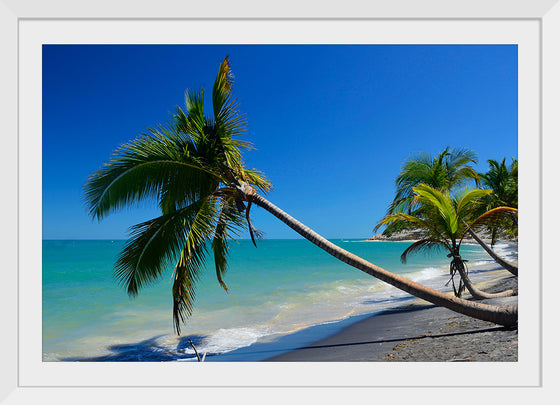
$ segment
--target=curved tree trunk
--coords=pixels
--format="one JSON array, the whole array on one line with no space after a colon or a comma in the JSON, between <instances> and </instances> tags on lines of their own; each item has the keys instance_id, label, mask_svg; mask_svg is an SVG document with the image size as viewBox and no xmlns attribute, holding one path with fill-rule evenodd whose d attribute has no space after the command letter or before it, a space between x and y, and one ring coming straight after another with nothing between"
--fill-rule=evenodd
<instances>
[{"instance_id":1,"label":"curved tree trunk","mask_svg":"<svg viewBox=\"0 0 560 405\"><path fill-rule=\"evenodd\" d=\"M518 316L517 304L505 306L490 305L461 299L424 286L385 270L335 245L298 221L252 190L248 190L243 183L239 189L248 200L268 211L304 237L334 257L364 272L415 296L435 304L468 316L506 326L512 326L517 324Z\"/></svg>"},{"instance_id":2,"label":"curved tree trunk","mask_svg":"<svg viewBox=\"0 0 560 405\"><path fill-rule=\"evenodd\" d=\"M482 248L501 266L513 274L517 276L518 274L518 267L506 261L500 257L481 239L471 230L469 229L469 233Z\"/></svg>"},{"instance_id":3,"label":"curved tree trunk","mask_svg":"<svg viewBox=\"0 0 560 405\"><path fill-rule=\"evenodd\" d=\"M512 290L509 290L498 293L487 293L477 288L471 281L466 271L463 260L460 256L456 256L452 262L452 266L455 265L455 267L459 273L462 280L465 286L472 296L476 300L512 296L516 293Z\"/></svg>"}]
</instances>

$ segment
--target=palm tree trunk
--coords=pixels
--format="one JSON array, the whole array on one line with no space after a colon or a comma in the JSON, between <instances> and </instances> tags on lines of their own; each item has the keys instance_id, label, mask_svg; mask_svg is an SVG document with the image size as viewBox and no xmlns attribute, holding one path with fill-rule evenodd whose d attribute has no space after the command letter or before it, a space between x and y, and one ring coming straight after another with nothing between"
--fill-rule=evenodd
<instances>
[{"instance_id":1,"label":"palm tree trunk","mask_svg":"<svg viewBox=\"0 0 560 405\"><path fill-rule=\"evenodd\" d=\"M459 313L479 319L506 326L512 326L517 324L518 314L517 304L502 306L490 305L461 299L421 285L405 278L385 270L335 245L298 221L258 194L254 192L246 193L246 198L275 216L308 240L336 258L362 271L417 297ZM243 193L246 188L242 187Z\"/></svg>"},{"instance_id":2,"label":"palm tree trunk","mask_svg":"<svg viewBox=\"0 0 560 405\"><path fill-rule=\"evenodd\" d=\"M517 276L518 274L518 267L506 261L500 257L482 240L469 228L469 233L482 248L501 266L513 274Z\"/></svg>"},{"instance_id":3,"label":"palm tree trunk","mask_svg":"<svg viewBox=\"0 0 560 405\"><path fill-rule=\"evenodd\" d=\"M452 262L452 266L454 265L459 273L461 278L467 289L475 300L495 298L511 296L515 294L513 290L509 290L498 293L487 293L477 288L471 281L467 273L461 256L455 256Z\"/></svg>"}]
</instances>

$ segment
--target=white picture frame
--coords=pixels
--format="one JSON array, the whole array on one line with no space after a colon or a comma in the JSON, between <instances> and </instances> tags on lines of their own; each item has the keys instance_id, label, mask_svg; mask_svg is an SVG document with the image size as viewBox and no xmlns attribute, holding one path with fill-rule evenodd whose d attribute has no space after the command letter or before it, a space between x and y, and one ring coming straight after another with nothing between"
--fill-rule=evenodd
<instances>
[{"instance_id":1,"label":"white picture frame","mask_svg":"<svg viewBox=\"0 0 560 405\"><path fill-rule=\"evenodd\" d=\"M77 401L91 403L113 402L127 400L144 403L173 399L214 401L239 399L265 401L272 397L276 401L296 400L305 392L312 394L316 400L348 401L352 395L374 395L369 390L377 386L376 396L395 394L394 387L407 387L397 394L404 399L429 400L434 394L424 388L441 388L449 401L461 397L467 400L468 390L474 387L495 388L484 392L486 401L510 399L532 400L556 390L545 382L554 375L543 366L554 366L556 354L542 351L549 346L544 332L552 328L544 326L545 297L550 297L556 276L553 263L545 274L545 256L554 250L552 235L546 238L543 221L547 213L553 216L551 203L558 192L544 187L545 181L555 182L552 153L556 150L552 135L558 127L559 62L558 58L560 7L557 0L537 0L521 4L504 1L472 1L467 3L436 1L399 1L355 7L353 2L336 5L288 2L265 6L263 2L250 1L230 2L220 1L178 5L171 1L161 1L156 3L124 1L75 4L61 1L0 0L0 25L2 54L7 56L1 66L1 108L5 133L3 141L6 158L2 160L2 178L9 191L1 202L6 225L2 234L2 250L7 258L0 297L5 329L1 335L2 371L0 382L0 400L9 404L38 402L69 403ZM184 378L184 384L118 384L65 384L64 380L56 383L55 371L37 369L32 377L22 377L22 331L21 318L26 302L22 300L21 258L23 253L28 257L32 243L20 229L34 223L40 227L40 213L22 209L29 185L22 185L22 171L28 173L29 168L22 168L22 153L26 148L20 133L20 95L30 83L22 83L20 70L22 61L22 24L39 24L109 22L113 25L133 21L139 24L156 20L208 24L240 24L258 21L278 24L311 25L318 21L330 23L381 21L392 23L468 22L500 25L503 21L525 21L538 26L538 89L528 89L538 92L539 136L526 146L538 151L532 170L540 180L532 185L539 199L531 204L537 211L532 217L539 219L532 227L537 239L532 241L530 282L540 293L533 305L540 315L531 321L537 330L531 341L539 346L529 353L540 353L540 359L529 359L531 376L524 385L521 377L510 384L497 376L500 384L482 384L479 379L458 379L457 384L435 378L463 367L467 374L501 373L503 365L479 364L445 365L434 374L433 384L411 384L410 373L426 374L435 364L413 364L402 384L379 384L375 381L401 374L400 365L387 365L383 374L374 373L364 364L323 364L325 385L317 378L302 379L295 384L293 376L309 376L317 371L316 365L298 364L296 373L294 365L232 364L213 365ZM126 373L151 373L149 364L89 364L90 373L113 373L124 378ZM73 363L58 364L68 376L83 366ZM176 364L166 364L177 373L183 372ZM499 390L505 387L526 387L526 390ZM40 184L40 166L33 183ZM334 366L341 377L331 376ZM43 378L44 384L28 383ZM529 302L521 300L520 311ZM133 35L120 41L134 41ZM520 363L526 360L520 349ZM40 321L40 313L34 317Z\"/></svg>"}]
</instances>

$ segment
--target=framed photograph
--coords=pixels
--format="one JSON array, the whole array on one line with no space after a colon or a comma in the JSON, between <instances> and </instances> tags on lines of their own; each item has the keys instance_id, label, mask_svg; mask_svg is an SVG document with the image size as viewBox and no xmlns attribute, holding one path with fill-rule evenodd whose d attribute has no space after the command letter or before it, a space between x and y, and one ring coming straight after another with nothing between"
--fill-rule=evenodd
<instances>
[{"instance_id":1,"label":"framed photograph","mask_svg":"<svg viewBox=\"0 0 560 405\"><path fill-rule=\"evenodd\" d=\"M552 0L513 6L504 2L444 5L434 1L349 7L301 5L281 9L252 2L176 6L127 2L81 6L2 0L0 10L3 55L2 98L7 136L3 171L9 197L2 202L8 226L2 236L8 259L2 298L5 316L1 400L9 403L123 400L262 398L263 389L286 401L303 392L339 401L375 388L410 399L430 399L426 386L468 393L469 388L537 387L544 396L543 317L545 290L553 283L544 258L552 239L545 234L548 169L555 112L559 6ZM442 180L419 179L419 165L426 163ZM531 275L517 281L518 264ZM498 399L513 393L490 391ZM536 393L515 390L516 398Z\"/></svg>"}]
</instances>

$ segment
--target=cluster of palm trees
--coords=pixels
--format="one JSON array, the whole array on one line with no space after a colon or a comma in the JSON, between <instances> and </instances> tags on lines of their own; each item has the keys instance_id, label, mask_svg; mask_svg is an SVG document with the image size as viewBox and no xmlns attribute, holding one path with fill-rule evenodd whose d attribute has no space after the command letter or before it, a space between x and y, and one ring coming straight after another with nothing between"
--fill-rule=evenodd
<instances>
[{"instance_id":1,"label":"cluster of palm trees","mask_svg":"<svg viewBox=\"0 0 560 405\"><path fill-rule=\"evenodd\" d=\"M490 168L486 174L477 173L471 165L477 163L476 153L466 149L452 149L448 147L435 156L423 153L416 154L405 162L395 182L397 191L394 199L389 206L386 216L378 223L375 230L385 225L384 235L404 230L422 231L423 237L408 247L401 255L401 259L404 263L409 255L419 251L437 248L443 248L451 259L450 270L455 296L460 297L466 287L474 299L484 299L511 295L515 292L510 290L495 294L489 294L480 290L471 282L463 259L460 254L461 244L466 237L471 236L502 266L517 276L517 267L501 258L475 233L476 229L483 229L492 236L491 244L494 244L498 237L503 235L512 236L517 234L517 160L513 159L509 168L505 163L505 159L500 163L494 160L488 160ZM460 274L459 286L455 286L454 276ZM481 188L466 188L469 182Z\"/></svg>"},{"instance_id":2,"label":"cluster of palm trees","mask_svg":"<svg viewBox=\"0 0 560 405\"><path fill-rule=\"evenodd\" d=\"M227 56L220 66L212 91L212 115L204 113L204 91L186 93L185 110L178 108L169 123L151 129L136 139L118 148L110 160L88 178L84 187L84 198L92 218L100 219L114 211L146 199L154 201L161 210L161 216L133 226L130 235L115 265L115 275L131 296L136 296L141 288L158 278L168 268L173 268L173 321L178 334L182 323L192 314L196 284L210 249L213 255L218 282L227 290L223 277L227 268L228 240L248 229L254 244L258 233L251 224L250 211L252 204L262 207L320 248L342 261L415 296L466 315L504 325L515 325L517 321L517 305L498 306L467 300L426 287L383 269L333 244L274 205L262 196L271 188L271 183L260 171L245 167L241 151L250 149L251 145L239 138L246 132L246 121L232 93L233 77ZM489 191L472 191L460 196L451 196L449 186L431 186L403 179L403 191L397 195L392 212L383 220L389 227L411 228L413 219L426 223L429 218L448 227L449 233L438 235L439 228L430 225L425 242L407 249L407 253L447 240L444 245L455 255L459 254L460 239L469 228L466 212L470 213L472 202L491 197ZM471 169L460 165L460 157L452 171L453 152L448 151L440 164L447 165L436 177L456 186L469 177ZM445 218L436 219L435 211L447 209ZM460 274L462 260L453 256Z\"/></svg>"}]
</instances>

